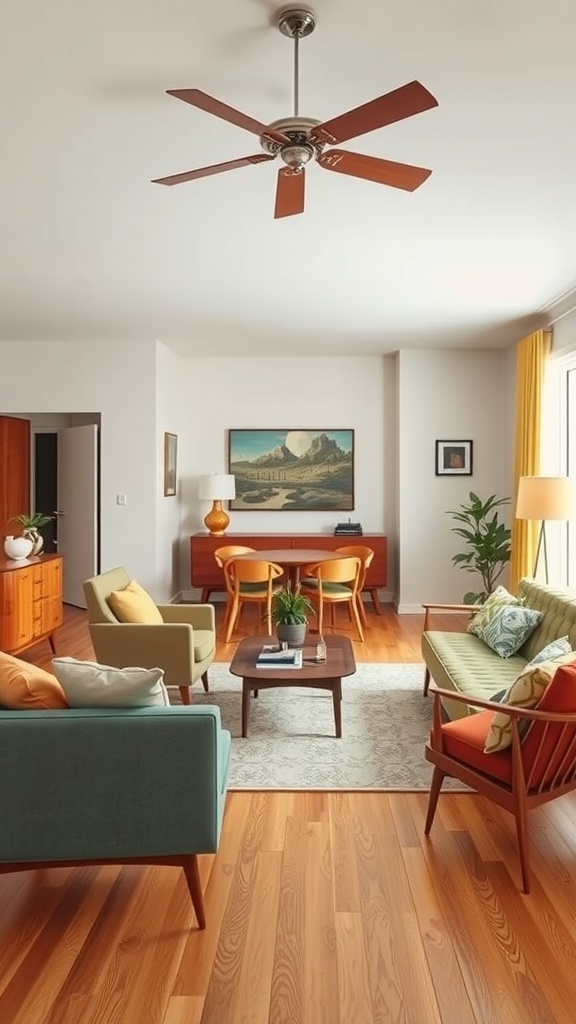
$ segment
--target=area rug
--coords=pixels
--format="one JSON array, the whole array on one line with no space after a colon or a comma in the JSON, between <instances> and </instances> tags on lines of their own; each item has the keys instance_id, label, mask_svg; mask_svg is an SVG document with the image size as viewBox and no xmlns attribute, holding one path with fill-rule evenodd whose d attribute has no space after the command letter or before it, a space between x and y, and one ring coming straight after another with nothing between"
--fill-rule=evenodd
<instances>
[{"instance_id":1,"label":"area rug","mask_svg":"<svg viewBox=\"0 0 576 1024\"><path fill-rule=\"evenodd\" d=\"M424 746L430 730L432 699L422 695L424 666L419 664L358 664L356 673L342 680L342 739L335 738L332 696L327 691L299 688L262 690L256 700L252 696L248 737L241 738L241 679L230 674L227 663L214 663L209 670L210 694L193 687L192 704L215 704L220 708L223 726L233 734L229 787L235 789L339 789L429 790L433 769L424 758ZM466 787L447 779L443 788L458 790ZM179 690L169 689L171 702L179 703Z\"/></svg>"}]
</instances>

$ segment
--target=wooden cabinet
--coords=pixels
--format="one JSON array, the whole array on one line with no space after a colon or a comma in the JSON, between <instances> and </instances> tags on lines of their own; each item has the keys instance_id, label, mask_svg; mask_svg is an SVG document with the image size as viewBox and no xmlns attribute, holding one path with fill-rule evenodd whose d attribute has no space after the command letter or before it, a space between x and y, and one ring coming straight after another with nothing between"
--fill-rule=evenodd
<instances>
[{"instance_id":1,"label":"wooden cabinet","mask_svg":"<svg viewBox=\"0 0 576 1024\"><path fill-rule=\"evenodd\" d=\"M0 557L0 650L14 655L44 639L48 639L54 652L53 632L62 624L62 556L48 554L27 559L22 564Z\"/></svg>"},{"instance_id":2,"label":"wooden cabinet","mask_svg":"<svg viewBox=\"0 0 576 1024\"><path fill-rule=\"evenodd\" d=\"M382 534L365 534L361 536L336 536L327 534L235 533L227 533L223 536L212 536L206 533L198 533L190 536L190 573L191 585L202 590L202 600L207 600L211 591L224 589L222 574L214 559L214 551L218 548L227 545L242 545L259 550L286 548L307 548L331 550L350 545L361 545L374 549L374 557L366 578L365 589L370 591L376 610L379 611L377 592L379 588L385 587L387 582L387 537Z\"/></svg>"}]
</instances>

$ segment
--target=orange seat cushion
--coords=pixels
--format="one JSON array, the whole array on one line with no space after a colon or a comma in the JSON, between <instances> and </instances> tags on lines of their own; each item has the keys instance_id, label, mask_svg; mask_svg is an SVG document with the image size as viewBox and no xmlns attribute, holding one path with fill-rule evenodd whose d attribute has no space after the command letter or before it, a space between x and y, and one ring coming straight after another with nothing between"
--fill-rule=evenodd
<instances>
[{"instance_id":1,"label":"orange seat cushion","mask_svg":"<svg viewBox=\"0 0 576 1024\"><path fill-rule=\"evenodd\" d=\"M511 757L509 751L486 754L484 748L493 717L493 711L483 711L446 723L442 727L443 745L445 754L483 773L510 784L512 779Z\"/></svg>"},{"instance_id":2,"label":"orange seat cushion","mask_svg":"<svg viewBox=\"0 0 576 1024\"><path fill-rule=\"evenodd\" d=\"M484 747L493 716L491 711L484 711L442 725L443 746L446 755L511 786L512 780L511 748L488 754L484 753ZM573 742L576 731L576 723L566 728L560 723L547 728L545 743L541 744L545 725L535 721L522 743L522 754L525 776L531 790L550 782L561 765L563 758ZM569 664L558 668L537 706L537 710L560 713L576 713L576 664Z\"/></svg>"}]
</instances>

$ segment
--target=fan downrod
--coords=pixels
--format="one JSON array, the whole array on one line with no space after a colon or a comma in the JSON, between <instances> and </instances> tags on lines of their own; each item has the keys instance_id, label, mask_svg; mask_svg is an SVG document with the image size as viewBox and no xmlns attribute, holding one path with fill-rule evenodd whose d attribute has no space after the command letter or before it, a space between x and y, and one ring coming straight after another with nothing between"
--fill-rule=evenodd
<instances>
[{"instance_id":1,"label":"fan downrod","mask_svg":"<svg viewBox=\"0 0 576 1024\"><path fill-rule=\"evenodd\" d=\"M279 10L276 15L276 23L278 28L282 34L292 39L305 37L311 34L314 30L316 26L316 14L309 8L294 8L290 6Z\"/></svg>"}]
</instances>

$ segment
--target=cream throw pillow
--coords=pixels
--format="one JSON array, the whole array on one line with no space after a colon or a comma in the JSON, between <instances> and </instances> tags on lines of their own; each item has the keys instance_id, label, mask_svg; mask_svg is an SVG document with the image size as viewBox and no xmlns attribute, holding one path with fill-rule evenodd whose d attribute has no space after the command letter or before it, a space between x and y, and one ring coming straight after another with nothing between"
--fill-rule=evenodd
<instances>
[{"instance_id":1,"label":"cream throw pillow","mask_svg":"<svg viewBox=\"0 0 576 1024\"><path fill-rule=\"evenodd\" d=\"M125 589L117 591L112 591L108 599L108 603L119 621L126 623L155 624L163 622L162 616L150 595L135 581L131 581Z\"/></svg>"},{"instance_id":2,"label":"cream throw pillow","mask_svg":"<svg viewBox=\"0 0 576 1024\"><path fill-rule=\"evenodd\" d=\"M138 667L117 668L87 661L81 661L67 657L53 659L52 664L55 675L62 687L70 708L114 707L170 706L168 693L163 681L164 672L159 668L146 669Z\"/></svg>"},{"instance_id":3,"label":"cream throw pillow","mask_svg":"<svg viewBox=\"0 0 576 1024\"><path fill-rule=\"evenodd\" d=\"M534 664L529 663L503 696L502 703L521 708L532 709L536 708L544 692L553 678L556 671L560 666L576 662L576 653L572 651L555 658ZM504 711L499 711L494 714L490 728L488 732L484 749L485 754L504 750L512 744L512 730L510 716L506 715Z\"/></svg>"}]
</instances>

